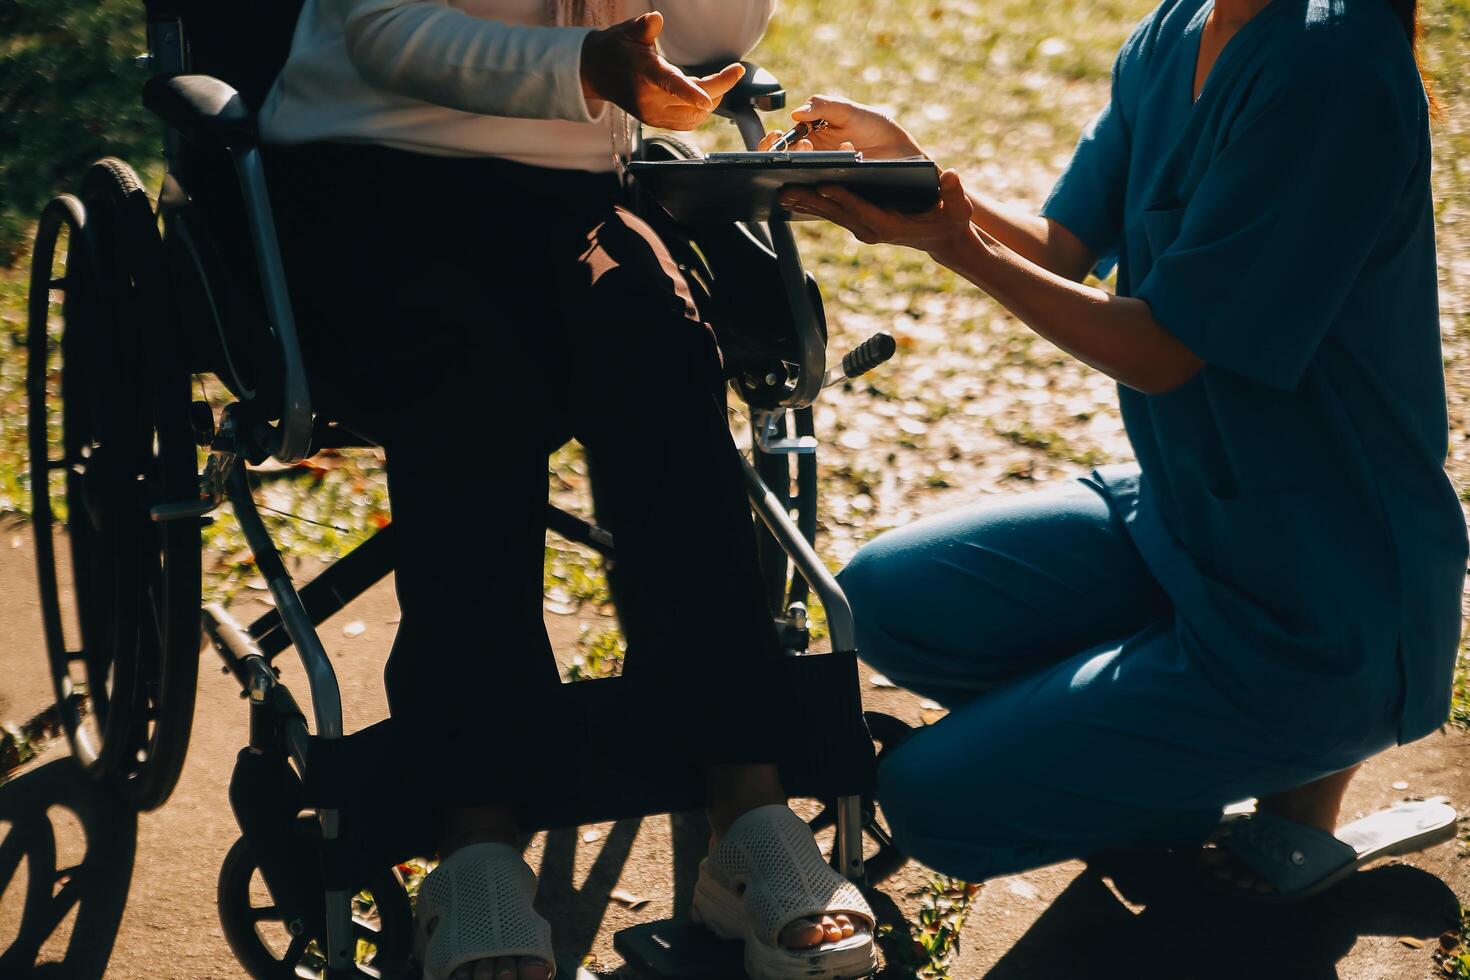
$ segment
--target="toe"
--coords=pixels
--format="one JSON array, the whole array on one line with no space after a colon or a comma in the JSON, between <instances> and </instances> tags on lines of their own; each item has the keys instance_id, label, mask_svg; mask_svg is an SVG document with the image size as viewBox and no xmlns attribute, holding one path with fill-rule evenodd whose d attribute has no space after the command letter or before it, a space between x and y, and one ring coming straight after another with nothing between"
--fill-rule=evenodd
<instances>
[{"instance_id":1,"label":"toe","mask_svg":"<svg viewBox=\"0 0 1470 980\"><path fill-rule=\"evenodd\" d=\"M550 973L549 965L544 961L536 958L528 957L522 957L519 961L519 971L518 980L548 980Z\"/></svg>"},{"instance_id":2,"label":"toe","mask_svg":"<svg viewBox=\"0 0 1470 980\"><path fill-rule=\"evenodd\" d=\"M848 938L855 934L856 928L848 915L844 914L839 914L833 917L841 933L841 938Z\"/></svg>"},{"instance_id":3,"label":"toe","mask_svg":"<svg viewBox=\"0 0 1470 980\"><path fill-rule=\"evenodd\" d=\"M792 922L783 929L778 938L778 942L784 947L790 949L804 949L814 947L821 944L825 938L825 930L819 922L807 919L803 919Z\"/></svg>"},{"instance_id":4,"label":"toe","mask_svg":"<svg viewBox=\"0 0 1470 980\"><path fill-rule=\"evenodd\" d=\"M824 933L825 942L834 942L840 940L842 936L840 927L831 915L824 915L820 920Z\"/></svg>"}]
</instances>

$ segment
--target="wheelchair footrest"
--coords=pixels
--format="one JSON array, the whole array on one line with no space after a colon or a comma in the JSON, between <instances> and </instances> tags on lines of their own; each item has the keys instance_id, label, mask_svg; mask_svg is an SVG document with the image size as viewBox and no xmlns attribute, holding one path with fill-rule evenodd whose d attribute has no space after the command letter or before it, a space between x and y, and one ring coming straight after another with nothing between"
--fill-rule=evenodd
<instances>
[{"instance_id":1,"label":"wheelchair footrest","mask_svg":"<svg viewBox=\"0 0 1470 980\"><path fill-rule=\"evenodd\" d=\"M746 980L743 963L743 944L737 940L722 940L687 916L629 927L614 934L614 948L626 963L623 973L641 980Z\"/></svg>"},{"instance_id":2,"label":"wheelchair footrest","mask_svg":"<svg viewBox=\"0 0 1470 980\"><path fill-rule=\"evenodd\" d=\"M695 731L711 727L699 718L700 699L683 691L672 693L659 678L621 677L560 685L555 713L521 726L487 718L480 738L424 752L424 737L398 719L388 719L340 739L312 738L302 793L303 805L343 810L342 835L349 851L373 865L395 863L432 848L440 807L491 802L511 804L524 831L703 808L705 778ZM774 660L729 681L730 688L766 686L766 715L749 718L750 726L780 726L782 742L777 759L786 788L792 795L822 799L871 793L874 775L874 746L862 715L855 654L830 653ZM384 776L409 780L415 792L387 790ZM729 740L745 737L750 728L716 732Z\"/></svg>"}]
</instances>

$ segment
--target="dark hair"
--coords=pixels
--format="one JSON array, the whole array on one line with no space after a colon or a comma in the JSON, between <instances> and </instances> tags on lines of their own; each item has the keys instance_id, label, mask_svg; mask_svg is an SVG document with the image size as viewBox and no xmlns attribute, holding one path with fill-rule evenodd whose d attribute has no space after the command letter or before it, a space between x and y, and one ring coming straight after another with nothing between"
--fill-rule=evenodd
<instances>
[{"instance_id":1,"label":"dark hair","mask_svg":"<svg viewBox=\"0 0 1470 980\"><path fill-rule=\"evenodd\" d=\"M1440 108L1430 79L1424 68L1421 51L1422 30L1419 20L1418 0L1387 0L1404 30L1419 66L1420 72L1433 115L1438 116Z\"/></svg>"}]
</instances>

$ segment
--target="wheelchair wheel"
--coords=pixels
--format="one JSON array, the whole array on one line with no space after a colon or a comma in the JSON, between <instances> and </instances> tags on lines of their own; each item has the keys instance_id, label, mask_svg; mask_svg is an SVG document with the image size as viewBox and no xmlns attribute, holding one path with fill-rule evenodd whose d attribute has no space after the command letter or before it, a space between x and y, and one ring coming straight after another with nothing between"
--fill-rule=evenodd
<instances>
[{"instance_id":1,"label":"wheelchair wheel","mask_svg":"<svg viewBox=\"0 0 1470 980\"><path fill-rule=\"evenodd\" d=\"M130 321L126 335L139 371L132 395L127 448L128 473L135 485L129 519L135 528L136 546L123 580L130 585L124 598L137 617L134 716L124 790L131 801L142 810L161 806L175 786L187 752L194 711L201 638L201 521L152 522L149 512L154 505L195 499L199 493L198 454L191 416L193 378L187 363L187 346L167 286L163 248L155 216L138 176L122 161L107 157L93 166L84 179L81 193L106 267L126 301Z\"/></svg>"},{"instance_id":2,"label":"wheelchair wheel","mask_svg":"<svg viewBox=\"0 0 1470 980\"><path fill-rule=\"evenodd\" d=\"M159 805L171 792L183 762L193 712L200 633L200 523L155 524L148 516L152 505L197 497L197 457L189 423L190 382L162 274L161 245L151 207L136 174L121 161L106 159L90 168L78 198L60 198L43 213L34 255L28 347L29 428L34 522L48 650L62 719L75 755L93 777L116 779L129 800L144 810ZM78 650L65 643L52 527L58 516L65 522L71 552ZM64 275L56 278L57 243L65 235ZM60 317L51 317L49 296L61 292Z\"/></svg>"},{"instance_id":3,"label":"wheelchair wheel","mask_svg":"<svg viewBox=\"0 0 1470 980\"><path fill-rule=\"evenodd\" d=\"M112 457L100 449L113 441L113 425L119 418L107 409L118 372L108 370L117 336L102 298L101 270L83 204L68 194L51 201L40 218L33 251L27 339L28 432L32 514L44 632L58 708L74 756L89 776L99 779L119 771L131 720L134 659L119 656L128 627L116 607L122 534L103 534L106 529L127 524L120 505L127 488ZM75 627L68 643L59 592L54 523L64 520L71 562ZM52 335L52 294L61 293L59 334Z\"/></svg>"},{"instance_id":4,"label":"wheelchair wheel","mask_svg":"<svg viewBox=\"0 0 1470 980\"><path fill-rule=\"evenodd\" d=\"M243 969L255 980L295 980L299 977L320 977L324 971L319 925L297 920L288 922L266 888L244 837L231 846L222 865L217 897L220 919L225 939ZM396 871L391 868L371 876L353 899L354 934L357 940L356 975L361 977L394 978L407 976L413 946L411 902ZM305 834L314 831L314 820L302 817L299 824ZM321 895L309 896L320 903Z\"/></svg>"}]
</instances>

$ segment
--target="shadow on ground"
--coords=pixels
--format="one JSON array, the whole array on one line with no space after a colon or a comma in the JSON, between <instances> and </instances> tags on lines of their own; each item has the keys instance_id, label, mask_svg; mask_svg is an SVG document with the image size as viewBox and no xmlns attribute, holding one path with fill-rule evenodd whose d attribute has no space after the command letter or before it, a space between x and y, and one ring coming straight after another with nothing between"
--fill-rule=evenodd
<instances>
[{"instance_id":1,"label":"shadow on ground","mask_svg":"<svg viewBox=\"0 0 1470 980\"><path fill-rule=\"evenodd\" d=\"M986 980L1027 980L1084 974L1091 977L1168 978L1172 980L1214 980L1220 978L1319 980L1338 977L1337 965L1363 936L1432 938L1459 927L1460 902L1448 885L1435 875L1407 865L1384 866L1361 872L1318 897L1286 905L1222 897L1200 889L1194 878L1176 867L1137 861L1125 869L1091 870L1079 875L986 975Z\"/></svg>"},{"instance_id":2,"label":"shadow on ground","mask_svg":"<svg viewBox=\"0 0 1470 980\"><path fill-rule=\"evenodd\" d=\"M1433 938L1458 926L1460 905L1453 891L1435 875L1403 864L1363 871L1319 898L1288 905L1254 903L1211 896L1174 863L1134 857L1081 873L985 975L985 980L1037 980L1080 975L1101 978L1208 980L1249 976L1254 980L1336 978L1338 962L1365 936ZM130 807L81 774L69 759L59 759L0 786L0 898L13 912L0 939L0 977L100 980L106 973L132 880L138 821ZM558 934L558 956L570 977L589 950L641 822L630 820L616 823L580 887L574 885L575 830L554 832L548 840L541 868L542 901L557 908L580 907L581 928ZM676 883L684 911L707 830L699 820L679 820ZM889 942L884 980L913 978L914 969L899 962L904 952ZM879 893L874 904L881 921L896 920L895 942L907 933L894 902ZM704 978L739 977L738 959L721 958Z\"/></svg>"},{"instance_id":3,"label":"shadow on ground","mask_svg":"<svg viewBox=\"0 0 1470 980\"><path fill-rule=\"evenodd\" d=\"M18 928L7 928L0 940L9 944L0 954L0 976L7 978L64 978L68 980L99 980L104 976L121 921L133 873L137 836L136 812L97 783L87 779L70 759L61 759L38 767L0 786L0 900L19 907Z\"/></svg>"},{"instance_id":4,"label":"shadow on ground","mask_svg":"<svg viewBox=\"0 0 1470 980\"><path fill-rule=\"evenodd\" d=\"M1219 896L1201 888L1197 877L1175 859L1138 855L1111 861L1107 870L1091 869L1076 877L1011 949L985 975L985 980L1052 980L1063 977L1193 980L1285 980L1323 980L1338 977L1337 965L1363 936L1386 936L1431 940L1459 926L1460 902L1448 885L1434 874L1406 865L1383 866L1359 873L1318 898L1288 904L1256 902ZM880 933L886 966L878 980L910 980L918 975L908 949L908 926L893 898L879 890L870 895L879 923L893 927ZM718 949L701 970L675 970L673 975L711 980L740 980L738 949ZM604 902L607 892L593 882L615 880L616 870L610 867L589 875L585 890ZM653 977L626 967L616 977ZM667 934L689 940L681 929Z\"/></svg>"}]
</instances>

